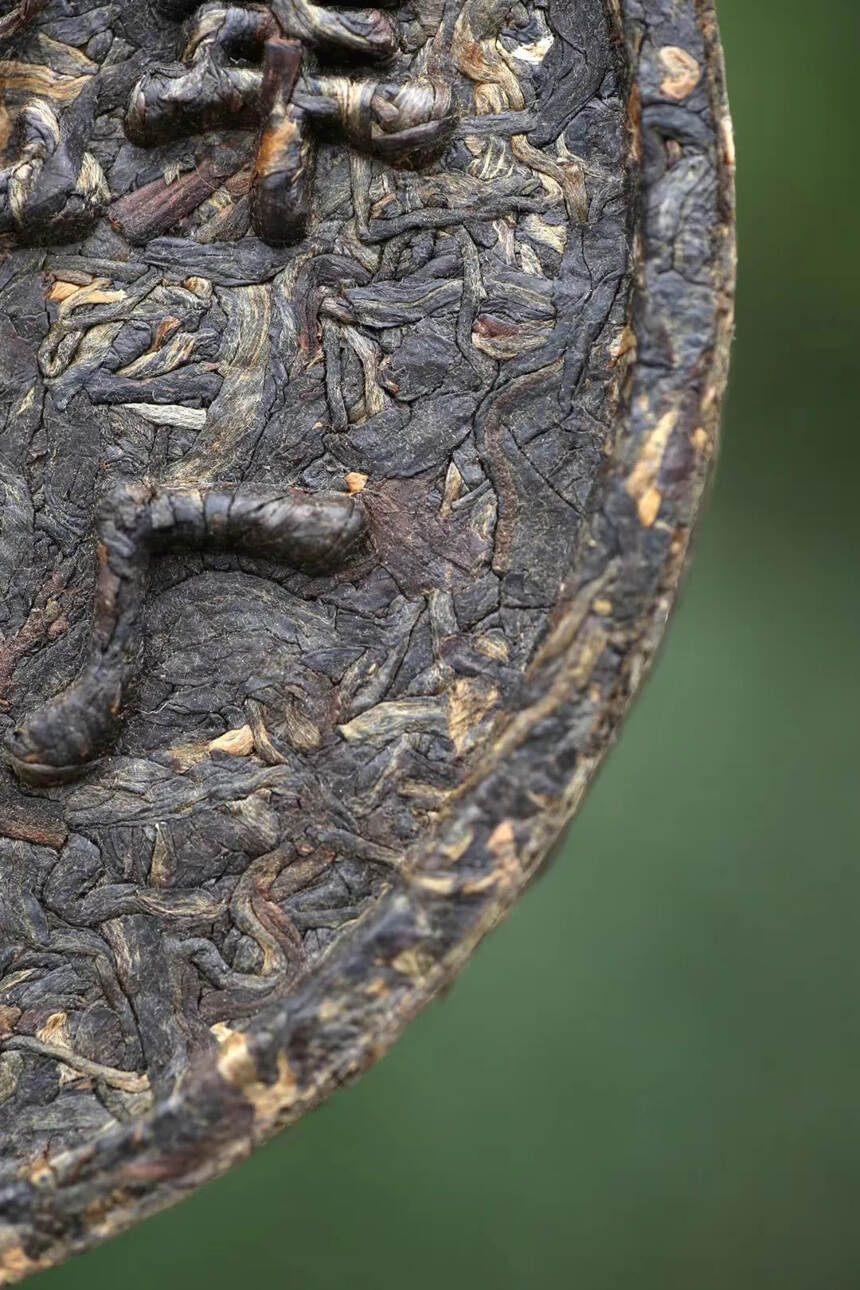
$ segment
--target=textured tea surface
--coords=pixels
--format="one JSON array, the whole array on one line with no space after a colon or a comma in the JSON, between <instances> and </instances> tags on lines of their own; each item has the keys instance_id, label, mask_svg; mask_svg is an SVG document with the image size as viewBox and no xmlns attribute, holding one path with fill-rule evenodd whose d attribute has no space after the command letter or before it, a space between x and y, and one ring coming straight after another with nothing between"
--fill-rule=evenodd
<instances>
[{"instance_id":1,"label":"textured tea surface","mask_svg":"<svg viewBox=\"0 0 860 1290\"><path fill-rule=\"evenodd\" d=\"M1 23L6 149L0 204L6 252L0 271L0 728L11 764L0 773L0 1114L7 1276L17 1276L171 1198L171 1179L199 1180L373 1058L513 900L575 804L662 630L713 444L728 314L729 208L714 31L706 6L561 0L426 0L370 13L288 3L227 7L25 2ZM97 1196L135 1152L147 1157L106 1200ZM191 1114L157 1112L177 1089L198 1108ZM300 1020L285 1048L283 1016Z\"/></svg>"}]
</instances>

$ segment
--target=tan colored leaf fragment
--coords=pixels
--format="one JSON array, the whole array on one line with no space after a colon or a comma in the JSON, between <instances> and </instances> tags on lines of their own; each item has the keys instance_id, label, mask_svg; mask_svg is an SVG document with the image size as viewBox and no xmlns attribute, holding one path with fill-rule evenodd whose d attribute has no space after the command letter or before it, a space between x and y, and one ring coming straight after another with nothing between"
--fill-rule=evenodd
<instances>
[{"instance_id":1,"label":"tan colored leaf fragment","mask_svg":"<svg viewBox=\"0 0 860 1290\"><path fill-rule=\"evenodd\" d=\"M219 751L234 756L248 756L254 751L254 737L252 729L248 724L231 730L211 741L207 746L209 752Z\"/></svg>"},{"instance_id":2,"label":"tan colored leaf fragment","mask_svg":"<svg viewBox=\"0 0 860 1290\"><path fill-rule=\"evenodd\" d=\"M661 94L676 101L681 101L689 96L698 85L702 75L702 69L697 60L687 51L677 46L665 46L660 49L658 57L665 75L660 87Z\"/></svg>"}]
</instances>

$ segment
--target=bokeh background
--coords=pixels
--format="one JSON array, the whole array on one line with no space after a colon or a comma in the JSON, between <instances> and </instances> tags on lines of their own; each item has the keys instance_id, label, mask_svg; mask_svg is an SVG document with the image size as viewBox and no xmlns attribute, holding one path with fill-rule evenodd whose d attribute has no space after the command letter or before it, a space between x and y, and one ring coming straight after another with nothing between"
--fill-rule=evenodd
<instances>
[{"instance_id":1,"label":"bokeh background","mask_svg":"<svg viewBox=\"0 0 860 1290\"><path fill-rule=\"evenodd\" d=\"M741 265L738 330L722 462L683 601L656 672L553 870L535 887L443 1001L422 1016L381 1066L240 1168L165 1215L39 1280L39 1290L187 1290L294 1284L305 1290L541 1290L574 1284L584 1290L762 1290L832 1290L860 1285L860 1128L858 678L858 304L856 115L860 10L857 0L722 0L720 7L738 139Z\"/></svg>"}]
</instances>

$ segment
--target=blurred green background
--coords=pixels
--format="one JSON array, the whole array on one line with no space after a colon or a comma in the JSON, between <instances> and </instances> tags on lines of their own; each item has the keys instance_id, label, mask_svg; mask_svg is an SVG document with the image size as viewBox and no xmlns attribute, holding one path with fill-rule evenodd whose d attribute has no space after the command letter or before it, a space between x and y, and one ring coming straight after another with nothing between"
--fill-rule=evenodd
<instances>
[{"instance_id":1,"label":"blurred green background","mask_svg":"<svg viewBox=\"0 0 860 1290\"><path fill-rule=\"evenodd\" d=\"M141 1290L294 1283L306 1290L437 1290L656 1287L827 1290L860 1285L860 1042L858 948L860 793L856 784L858 601L857 223L856 94L860 7L855 0L721 0L740 165L741 261L738 331L721 471L699 539L697 560L660 665L555 867L486 946L446 1000L423 1016L380 1067L246 1164L171 1212L39 1280L44 1290Z\"/></svg>"}]
</instances>

